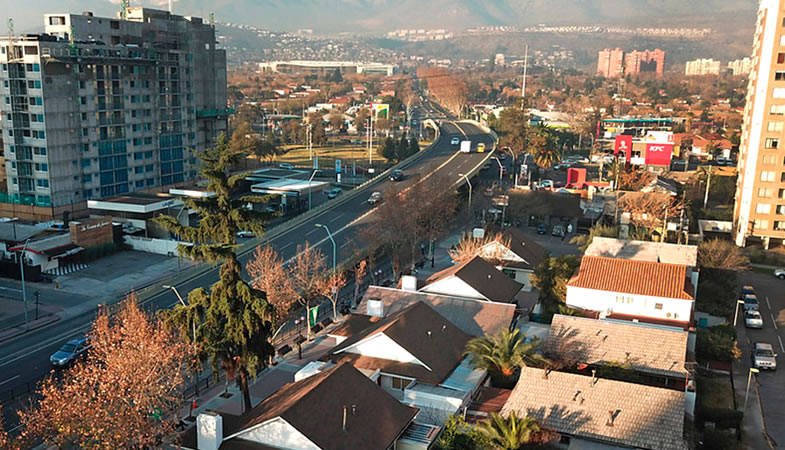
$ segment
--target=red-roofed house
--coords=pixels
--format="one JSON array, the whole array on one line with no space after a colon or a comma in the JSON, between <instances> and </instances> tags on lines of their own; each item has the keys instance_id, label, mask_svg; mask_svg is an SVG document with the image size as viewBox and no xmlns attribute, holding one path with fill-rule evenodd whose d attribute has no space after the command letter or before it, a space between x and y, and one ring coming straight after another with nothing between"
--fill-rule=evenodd
<instances>
[{"instance_id":1,"label":"red-roofed house","mask_svg":"<svg viewBox=\"0 0 785 450\"><path fill-rule=\"evenodd\" d=\"M335 97L330 99L329 102L330 103L334 105L342 106L350 104L352 100L350 97L346 96L341 96L339 97Z\"/></svg>"},{"instance_id":2,"label":"red-roofed house","mask_svg":"<svg viewBox=\"0 0 785 450\"><path fill-rule=\"evenodd\" d=\"M595 256L583 256L579 270L567 284L566 302L569 307L596 312L600 317L616 318L688 328L692 320L695 294L696 289L693 280L692 271L685 265L636 260L620 259Z\"/></svg>"}]
</instances>

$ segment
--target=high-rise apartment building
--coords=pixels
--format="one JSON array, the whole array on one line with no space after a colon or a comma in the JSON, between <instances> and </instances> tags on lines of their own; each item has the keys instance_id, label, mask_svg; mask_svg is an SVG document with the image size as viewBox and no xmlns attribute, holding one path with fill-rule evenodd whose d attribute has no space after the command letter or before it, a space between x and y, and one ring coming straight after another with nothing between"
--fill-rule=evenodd
<instances>
[{"instance_id":1,"label":"high-rise apartment building","mask_svg":"<svg viewBox=\"0 0 785 450\"><path fill-rule=\"evenodd\" d=\"M753 44L752 67L749 78L739 156L737 188L735 200L733 231L736 244L743 247L749 239L761 242L767 249L772 241L780 245L785 238L785 128L785 0L760 0L757 23Z\"/></svg>"},{"instance_id":2,"label":"high-rise apartment building","mask_svg":"<svg viewBox=\"0 0 785 450\"><path fill-rule=\"evenodd\" d=\"M625 75L636 75L644 73L654 73L658 78L662 76L664 72L665 56L665 51L658 49L653 50L635 51L627 53L624 59L624 71Z\"/></svg>"},{"instance_id":3,"label":"high-rise apartment building","mask_svg":"<svg viewBox=\"0 0 785 450\"><path fill-rule=\"evenodd\" d=\"M716 61L712 59L696 59L698 60L688 61L685 66L685 74L689 76L715 75L719 75L720 71L720 61Z\"/></svg>"},{"instance_id":4,"label":"high-rise apartment building","mask_svg":"<svg viewBox=\"0 0 785 450\"><path fill-rule=\"evenodd\" d=\"M743 58L728 62L727 69L731 72L733 76L746 76L750 73L752 66L752 60L748 57Z\"/></svg>"},{"instance_id":5,"label":"high-rise apartment building","mask_svg":"<svg viewBox=\"0 0 785 450\"><path fill-rule=\"evenodd\" d=\"M212 144L215 137L227 127L225 51L216 48L215 27L199 18L178 16L165 11L137 7L127 9L124 18L96 17L90 14L45 14L45 33L0 39L0 110L4 119L0 123L5 149L8 192L16 202L55 207L195 179L197 170L192 149L200 150Z\"/></svg>"},{"instance_id":6,"label":"high-rise apartment building","mask_svg":"<svg viewBox=\"0 0 785 450\"><path fill-rule=\"evenodd\" d=\"M607 78L615 78L620 76L623 74L624 66L623 68L624 60L624 51L619 48L614 49L605 49L600 51L598 55L598 62L597 75Z\"/></svg>"}]
</instances>

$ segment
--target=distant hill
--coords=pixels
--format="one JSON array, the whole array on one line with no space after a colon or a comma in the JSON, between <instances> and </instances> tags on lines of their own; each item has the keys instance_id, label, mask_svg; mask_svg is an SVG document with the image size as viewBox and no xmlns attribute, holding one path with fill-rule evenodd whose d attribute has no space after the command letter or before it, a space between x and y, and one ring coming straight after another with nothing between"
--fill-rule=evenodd
<instances>
[{"instance_id":1,"label":"distant hill","mask_svg":"<svg viewBox=\"0 0 785 450\"><path fill-rule=\"evenodd\" d=\"M660 26L708 26L727 17L752 18L757 7L757 0L705 0L695 1L673 0L175 0L176 13L207 17L212 11L220 21L239 23L277 30L294 30L300 28L311 28L318 32L349 31L378 32L401 28L440 28L461 29L474 26L497 25L529 26L544 23L553 25L574 24L586 24ZM41 26L43 12L79 12L89 8L99 14L114 14L119 8L119 0L86 1L82 0L37 0L19 8L11 15L19 22L20 30ZM166 4L166 0L132 0L130 4L160 7Z\"/></svg>"}]
</instances>

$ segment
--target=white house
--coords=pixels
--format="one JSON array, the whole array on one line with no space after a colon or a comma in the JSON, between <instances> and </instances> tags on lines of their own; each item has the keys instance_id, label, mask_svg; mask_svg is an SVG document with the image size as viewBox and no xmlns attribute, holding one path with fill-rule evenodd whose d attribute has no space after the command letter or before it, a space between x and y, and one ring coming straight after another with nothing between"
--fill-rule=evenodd
<instances>
[{"instance_id":1,"label":"white house","mask_svg":"<svg viewBox=\"0 0 785 450\"><path fill-rule=\"evenodd\" d=\"M591 256L584 256L578 271L567 284L566 302L569 307L596 312L600 318L612 318L662 324L687 329L691 325L694 308L694 295L695 289L686 265Z\"/></svg>"},{"instance_id":2,"label":"white house","mask_svg":"<svg viewBox=\"0 0 785 450\"><path fill-rule=\"evenodd\" d=\"M501 271L517 282L523 285L523 291L530 292L532 288L530 277L537 265L539 265L547 255L547 251L516 228L510 228L502 234L502 239L490 242L480 249L479 256L495 265Z\"/></svg>"},{"instance_id":3,"label":"white house","mask_svg":"<svg viewBox=\"0 0 785 450\"><path fill-rule=\"evenodd\" d=\"M478 256L469 261L456 265L432 275L425 281L425 285L418 290L422 292L457 297L470 298L505 303L514 303L517 295L522 289L523 285L507 276L495 267Z\"/></svg>"}]
</instances>

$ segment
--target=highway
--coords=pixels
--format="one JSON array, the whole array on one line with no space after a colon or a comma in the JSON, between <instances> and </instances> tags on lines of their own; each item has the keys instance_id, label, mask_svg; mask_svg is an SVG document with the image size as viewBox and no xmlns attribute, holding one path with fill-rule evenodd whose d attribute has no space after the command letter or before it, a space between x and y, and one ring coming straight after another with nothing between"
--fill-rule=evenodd
<instances>
[{"instance_id":1,"label":"highway","mask_svg":"<svg viewBox=\"0 0 785 450\"><path fill-rule=\"evenodd\" d=\"M476 174L492 153L457 153L458 147L450 144L451 138L469 139L475 144L481 142L485 143L489 150L493 147L493 138L472 124L444 121L440 127L441 137L421 158L404 167L405 179L396 183L385 178L363 187L357 195L345 194L343 199L333 200L335 206L303 221L295 219L292 227L268 239L264 236L258 241L271 244L287 261L295 256L299 245L308 242L330 258L333 248L325 230L315 226L319 224L327 225L332 233L338 252L338 261L352 255L357 229L372 218L373 208L366 202L372 191L384 191L394 186L404 188L419 182L432 173L436 173L441 177L455 180L455 184L444 189L450 189L464 182L458 174ZM0 401L6 402L9 389L24 390L28 384L32 385L50 371L49 356L66 341L74 336L86 332L94 318L91 313L56 322L46 327L2 343L0 351ZM193 289L210 286L218 280L218 268L208 268L192 278L175 284L180 293L184 296ZM171 290L160 288L141 298L146 309L154 310L171 307L179 301ZM244 265L254 252L252 247L239 255L240 260ZM427 111L427 115L442 116L443 112ZM6 410L7 416L13 416L12 411ZM15 405L9 404L5 409L12 409Z\"/></svg>"}]
</instances>

